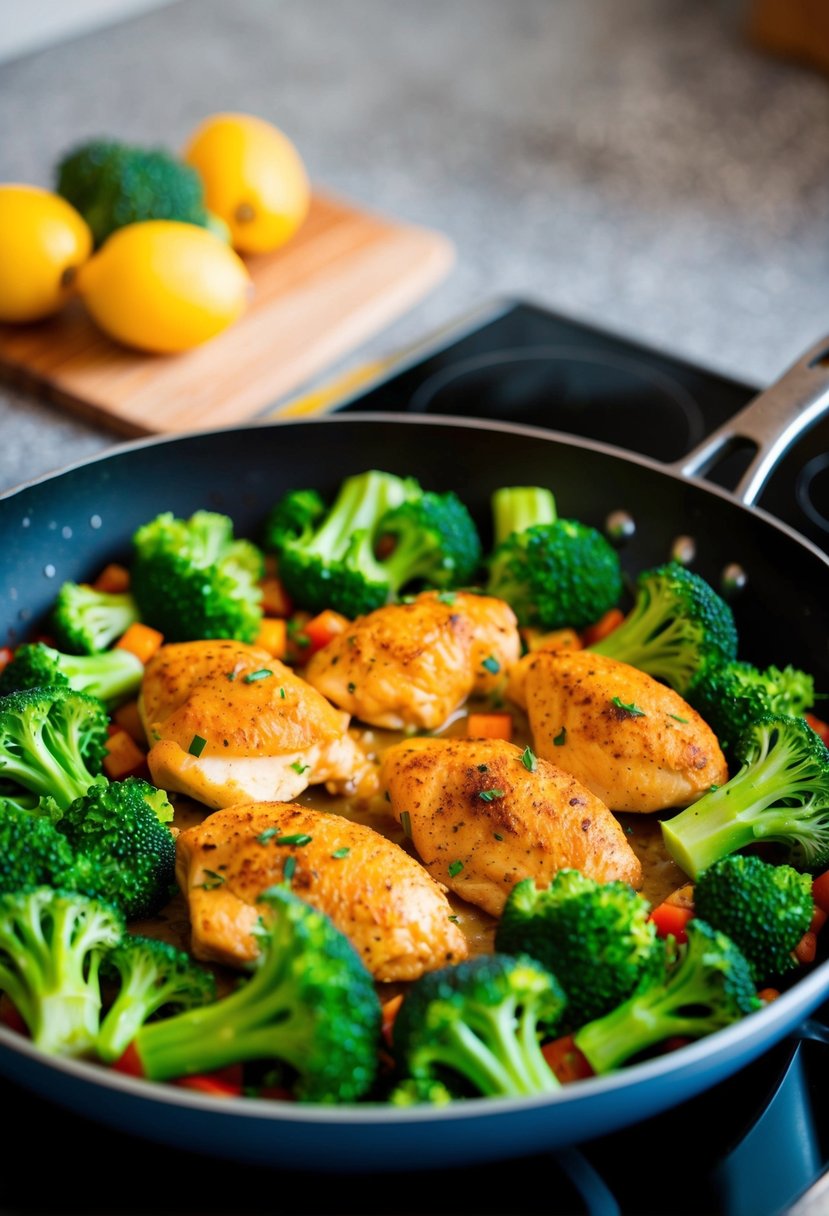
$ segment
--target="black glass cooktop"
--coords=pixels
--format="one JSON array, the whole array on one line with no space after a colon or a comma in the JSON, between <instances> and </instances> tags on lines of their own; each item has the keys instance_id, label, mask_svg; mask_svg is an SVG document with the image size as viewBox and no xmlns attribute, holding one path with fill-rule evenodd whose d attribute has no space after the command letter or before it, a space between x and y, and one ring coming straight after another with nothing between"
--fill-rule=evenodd
<instances>
[{"instance_id":1,"label":"black glass cooktop","mask_svg":"<svg viewBox=\"0 0 829 1216\"><path fill-rule=\"evenodd\" d=\"M499 301L404 359L382 381L343 403L341 410L412 412L478 417L535 425L606 442L668 463L680 459L757 394L758 388L557 314L527 301ZM794 444L760 497L759 503L823 548L829 547L829 416ZM738 454L722 462L711 479L729 488L735 485L746 457Z\"/></svg>"}]
</instances>

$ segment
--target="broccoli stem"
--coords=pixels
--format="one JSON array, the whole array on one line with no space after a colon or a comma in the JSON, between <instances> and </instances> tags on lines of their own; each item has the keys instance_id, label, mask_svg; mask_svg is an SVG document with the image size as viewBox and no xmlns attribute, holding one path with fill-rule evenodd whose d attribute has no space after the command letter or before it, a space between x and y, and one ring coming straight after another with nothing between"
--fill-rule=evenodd
<instances>
[{"instance_id":1,"label":"broccoli stem","mask_svg":"<svg viewBox=\"0 0 829 1216\"><path fill-rule=\"evenodd\" d=\"M330 510L308 545L307 552L335 559L343 557L355 541L355 534L362 533L372 539L378 520L389 510L401 504L406 496L406 484L401 479L380 471L372 470L345 479Z\"/></svg>"},{"instance_id":2,"label":"broccoli stem","mask_svg":"<svg viewBox=\"0 0 829 1216\"><path fill-rule=\"evenodd\" d=\"M676 667L685 643L687 623L681 616L672 618L666 624L664 604L660 598L642 597L616 629L589 648L593 651L608 657L618 658L635 667L647 667L648 672L670 672Z\"/></svg>"},{"instance_id":3,"label":"broccoli stem","mask_svg":"<svg viewBox=\"0 0 829 1216\"><path fill-rule=\"evenodd\" d=\"M556 523L557 517L557 509L554 495L546 488L531 486L510 486L500 488L493 493L491 501L495 548L514 533L522 532L535 525Z\"/></svg>"}]
</instances>

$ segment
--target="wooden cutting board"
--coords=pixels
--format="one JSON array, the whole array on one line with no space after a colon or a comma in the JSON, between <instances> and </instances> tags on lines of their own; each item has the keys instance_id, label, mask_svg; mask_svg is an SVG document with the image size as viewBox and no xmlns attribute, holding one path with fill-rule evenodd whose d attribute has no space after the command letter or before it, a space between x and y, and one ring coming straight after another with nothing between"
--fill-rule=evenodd
<instances>
[{"instance_id":1,"label":"wooden cutting board","mask_svg":"<svg viewBox=\"0 0 829 1216\"><path fill-rule=\"evenodd\" d=\"M254 301L243 318L203 346L179 355L143 355L118 346L95 328L78 300L50 321L28 326L0 325L0 375L41 394L71 410L128 436L175 432L234 424L255 416L373 335L413 304L447 273L455 256L451 243L438 232L374 214L343 200L315 193L308 218L292 240L274 253L246 259L255 287Z\"/></svg>"}]
</instances>

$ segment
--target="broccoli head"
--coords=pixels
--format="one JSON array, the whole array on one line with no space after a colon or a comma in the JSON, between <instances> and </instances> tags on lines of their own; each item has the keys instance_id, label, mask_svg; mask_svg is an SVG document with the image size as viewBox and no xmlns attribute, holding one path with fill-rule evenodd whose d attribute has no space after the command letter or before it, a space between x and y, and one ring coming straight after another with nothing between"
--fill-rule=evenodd
<instances>
[{"instance_id":1,"label":"broccoli head","mask_svg":"<svg viewBox=\"0 0 829 1216\"><path fill-rule=\"evenodd\" d=\"M194 169L164 149L136 147L117 140L93 139L71 150L57 165L57 192L76 208L90 227L96 247L100 246L110 234L125 225L141 221L163 219L187 222L200 226L209 225L202 180Z\"/></svg>"},{"instance_id":2,"label":"broccoli head","mask_svg":"<svg viewBox=\"0 0 829 1216\"><path fill-rule=\"evenodd\" d=\"M40 686L0 696L0 775L3 797L29 809L40 800L51 800L58 810L62 810L96 783L107 782L100 772L106 751L108 719L104 706L98 699L63 685Z\"/></svg>"},{"instance_id":3,"label":"broccoli head","mask_svg":"<svg viewBox=\"0 0 829 1216\"><path fill-rule=\"evenodd\" d=\"M382 538L393 538L394 546L390 554L382 559L381 566L389 582L391 599L415 582L444 590L470 584L477 573L482 554L482 544L473 518L462 500L452 491L441 493L426 491L421 496L408 499L388 512L379 522L378 531Z\"/></svg>"},{"instance_id":4,"label":"broccoli head","mask_svg":"<svg viewBox=\"0 0 829 1216\"><path fill-rule=\"evenodd\" d=\"M33 1042L47 1053L69 1056L92 1054L98 1032L102 1002L99 972L102 958L122 938L125 928L120 912L108 903L76 892L41 886L20 892L0 894L0 990L6 993L25 1023Z\"/></svg>"},{"instance_id":5,"label":"broccoli head","mask_svg":"<svg viewBox=\"0 0 829 1216\"><path fill-rule=\"evenodd\" d=\"M730 937L746 957L757 985L777 981L799 965L793 952L810 925L814 910L811 876L785 864L772 864L753 854L731 854L719 860L698 875L694 887L694 913Z\"/></svg>"},{"instance_id":6,"label":"broccoli head","mask_svg":"<svg viewBox=\"0 0 829 1216\"><path fill-rule=\"evenodd\" d=\"M123 780L97 785L71 803L56 822L56 828L68 841L76 856L76 883L88 894L106 898L118 906L128 920L153 916L168 902L174 890L175 868L175 841L170 829L158 816L156 805L167 801L164 793L141 778L129 777Z\"/></svg>"},{"instance_id":7,"label":"broccoli head","mask_svg":"<svg viewBox=\"0 0 829 1216\"><path fill-rule=\"evenodd\" d=\"M266 552L278 554L286 542L296 540L303 536L309 539L315 527L320 523L326 512L326 507L322 497L315 489L296 489L289 491L275 504L266 517L262 537L262 547Z\"/></svg>"},{"instance_id":8,"label":"broccoli head","mask_svg":"<svg viewBox=\"0 0 829 1216\"><path fill-rule=\"evenodd\" d=\"M286 535L277 553L280 578L294 603L315 613L329 606L351 619L387 603L392 593L391 582L374 550L380 537L379 524L388 512L410 499L420 498L424 492L414 479L404 479L375 469L345 478L341 484L333 503L315 526L309 523L298 536Z\"/></svg>"},{"instance_id":9,"label":"broccoli head","mask_svg":"<svg viewBox=\"0 0 829 1216\"><path fill-rule=\"evenodd\" d=\"M612 545L597 529L580 521L558 518L553 493L541 487L501 487L492 497L494 545L488 561L487 592L510 603L520 625L552 630L567 627L580 629L595 622L618 601L623 588L620 558Z\"/></svg>"},{"instance_id":10,"label":"broccoli head","mask_svg":"<svg viewBox=\"0 0 829 1216\"><path fill-rule=\"evenodd\" d=\"M603 1015L627 998L642 980L661 964L662 947L650 918L650 903L629 885L619 881L601 883L572 868L559 871L547 888L538 888L532 879L522 880L511 889L495 929L495 948L504 952L528 954L554 972L568 998L561 1031L565 1032Z\"/></svg>"},{"instance_id":11,"label":"broccoli head","mask_svg":"<svg viewBox=\"0 0 829 1216\"><path fill-rule=\"evenodd\" d=\"M203 510L195 512L189 519L178 519L170 512L160 514L134 532L131 586L142 620L162 633L168 642L232 637L243 642L255 641L263 616L261 580L265 569L262 551L250 541L234 538L233 523L227 515Z\"/></svg>"},{"instance_id":12,"label":"broccoli head","mask_svg":"<svg viewBox=\"0 0 829 1216\"><path fill-rule=\"evenodd\" d=\"M581 1027L573 1036L574 1043L596 1074L607 1073L646 1054L674 1037L695 1040L726 1027L761 1007L762 1003L757 996L749 965L739 949L728 936L696 917L688 923L687 941L675 948L662 973L647 980L625 1001L607 1014Z\"/></svg>"},{"instance_id":13,"label":"broccoli head","mask_svg":"<svg viewBox=\"0 0 829 1216\"><path fill-rule=\"evenodd\" d=\"M123 1054L142 1025L155 1017L172 1015L178 1012L210 1003L216 999L216 979L212 972L194 962L190 955L165 941L136 934L128 934L104 957L100 973L103 982L115 985L115 995L102 1018L95 1045L97 1054L104 1062L111 1063Z\"/></svg>"},{"instance_id":14,"label":"broccoli head","mask_svg":"<svg viewBox=\"0 0 829 1216\"><path fill-rule=\"evenodd\" d=\"M110 709L137 693L143 677L144 665L136 655L125 649L117 647L95 654L65 654L41 642L20 644L0 674L0 695L17 690L45 685L63 684L98 698Z\"/></svg>"},{"instance_id":15,"label":"broccoli head","mask_svg":"<svg viewBox=\"0 0 829 1216\"><path fill-rule=\"evenodd\" d=\"M408 987L394 1021L392 1035L393 1054L401 1077L417 1081L440 1080L454 1093L462 1086L473 1096L516 1096L545 1093L558 1089L560 1085L541 1052L541 1042L559 1023L567 1000L555 976L534 959L497 952L425 973Z\"/></svg>"},{"instance_id":16,"label":"broccoli head","mask_svg":"<svg viewBox=\"0 0 829 1216\"><path fill-rule=\"evenodd\" d=\"M590 650L627 663L662 681L684 695L708 665L731 661L736 658L737 632L732 610L705 579L675 560L662 566L642 572L637 579L634 603L621 624L604 638L590 646Z\"/></svg>"},{"instance_id":17,"label":"broccoli head","mask_svg":"<svg viewBox=\"0 0 829 1216\"><path fill-rule=\"evenodd\" d=\"M42 885L73 888L75 879L75 860L73 850L48 816L23 809L13 803L0 800L0 892L5 893Z\"/></svg>"},{"instance_id":18,"label":"broccoli head","mask_svg":"<svg viewBox=\"0 0 829 1216\"><path fill-rule=\"evenodd\" d=\"M739 739L733 751L739 768L723 785L716 787L677 815L661 822L662 837L670 855L692 879L724 856L763 841L775 844L782 860L799 868L810 869L829 863L829 749L803 717L765 716L754 721Z\"/></svg>"},{"instance_id":19,"label":"broccoli head","mask_svg":"<svg viewBox=\"0 0 829 1216\"><path fill-rule=\"evenodd\" d=\"M757 718L772 715L800 716L815 703L814 682L811 676L790 666L783 669L772 665L762 670L750 663L736 660L707 664L688 690L687 699L715 732L726 754L730 755L738 739Z\"/></svg>"},{"instance_id":20,"label":"broccoli head","mask_svg":"<svg viewBox=\"0 0 829 1216\"><path fill-rule=\"evenodd\" d=\"M166 1080L247 1062L282 1063L291 1074L293 1096L300 1101L328 1104L356 1101L369 1091L378 1070L382 1011L373 977L348 939L325 916L281 885L262 894L261 949L252 974L228 995L216 1001L142 1026L132 1043L142 1073L149 1079Z\"/></svg>"},{"instance_id":21,"label":"broccoli head","mask_svg":"<svg viewBox=\"0 0 829 1216\"><path fill-rule=\"evenodd\" d=\"M88 584L66 581L59 588L50 618L50 625L57 647L72 654L90 655L107 650L138 618L137 606L131 592L105 592Z\"/></svg>"}]
</instances>

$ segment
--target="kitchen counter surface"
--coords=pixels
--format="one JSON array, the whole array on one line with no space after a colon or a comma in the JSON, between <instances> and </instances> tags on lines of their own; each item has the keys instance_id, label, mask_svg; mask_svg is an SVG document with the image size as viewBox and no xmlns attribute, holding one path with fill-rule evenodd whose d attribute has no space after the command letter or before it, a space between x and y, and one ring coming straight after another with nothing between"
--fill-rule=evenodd
<instances>
[{"instance_id":1,"label":"kitchen counter surface","mask_svg":"<svg viewBox=\"0 0 829 1216\"><path fill-rule=\"evenodd\" d=\"M519 0L507 6L495 0L428 0L406 7L375 0L250 0L181 0L142 16L0 66L0 178L49 185L55 160L75 141L102 134L177 147L203 115L222 109L246 110L268 117L296 140L315 182L376 210L446 232L457 248L457 262L447 278L412 310L331 370L332 374L416 343L495 295L523 295L580 320L628 335L751 383L767 384L829 327L829 181L824 154L829 138L829 80L815 71L771 58L747 44L733 2L669 0ZM120 443L123 439L13 387L0 387L0 491Z\"/></svg>"}]
</instances>

